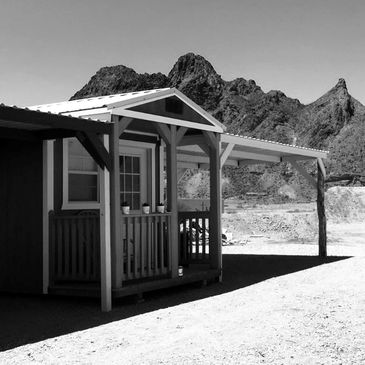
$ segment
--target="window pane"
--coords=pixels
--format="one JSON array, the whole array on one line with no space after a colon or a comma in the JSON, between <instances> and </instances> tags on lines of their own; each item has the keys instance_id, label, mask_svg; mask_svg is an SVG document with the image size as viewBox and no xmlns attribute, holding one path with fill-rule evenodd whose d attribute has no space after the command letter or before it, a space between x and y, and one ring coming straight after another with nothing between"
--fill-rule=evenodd
<instances>
[{"instance_id":1,"label":"window pane","mask_svg":"<svg viewBox=\"0 0 365 365\"><path fill-rule=\"evenodd\" d=\"M132 189L132 175L128 174L125 174L125 191L130 192L134 191Z\"/></svg>"},{"instance_id":2,"label":"window pane","mask_svg":"<svg viewBox=\"0 0 365 365\"><path fill-rule=\"evenodd\" d=\"M132 171L132 157L130 156L125 156L125 172L127 173L131 173Z\"/></svg>"},{"instance_id":3,"label":"window pane","mask_svg":"<svg viewBox=\"0 0 365 365\"><path fill-rule=\"evenodd\" d=\"M140 176L138 175L134 175L133 178L133 191L135 192L139 192L140 190Z\"/></svg>"},{"instance_id":4,"label":"window pane","mask_svg":"<svg viewBox=\"0 0 365 365\"><path fill-rule=\"evenodd\" d=\"M95 162L78 140L73 138L68 140L68 149L69 169L79 171L97 171L97 165Z\"/></svg>"},{"instance_id":5,"label":"window pane","mask_svg":"<svg viewBox=\"0 0 365 365\"><path fill-rule=\"evenodd\" d=\"M133 157L133 173L140 173L140 158L138 157Z\"/></svg>"},{"instance_id":6,"label":"window pane","mask_svg":"<svg viewBox=\"0 0 365 365\"><path fill-rule=\"evenodd\" d=\"M120 174L120 190L123 191L125 190L124 179L124 174Z\"/></svg>"},{"instance_id":7,"label":"window pane","mask_svg":"<svg viewBox=\"0 0 365 365\"><path fill-rule=\"evenodd\" d=\"M124 173L124 167L125 165L124 160L124 156L120 156L120 172L123 173Z\"/></svg>"},{"instance_id":8,"label":"window pane","mask_svg":"<svg viewBox=\"0 0 365 365\"><path fill-rule=\"evenodd\" d=\"M69 174L69 201L97 201L97 175L77 174Z\"/></svg>"},{"instance_id":9,"label":"window pane","mask_svg":"<svg viewBox=\"0 0 365 365\"><path fill-rule=\"evenodd\" d=\"M124 201L128 202L129 206L133 207L132 206L132 202L133 204L132 197L132 193L125 193L125 197Z\"/></svg>"},{"instance_id":10,"label":"window pane","mask_svg":"<svg viewBox=\"0 0 365 365\"><path fill-rule=\"evenodd\" d=\"M134 207L131 209L135 210L139 210L140 208L140 194L138 193L134 193L133 196L133 203L132 207Z\"/></svg>"}]
</instances>

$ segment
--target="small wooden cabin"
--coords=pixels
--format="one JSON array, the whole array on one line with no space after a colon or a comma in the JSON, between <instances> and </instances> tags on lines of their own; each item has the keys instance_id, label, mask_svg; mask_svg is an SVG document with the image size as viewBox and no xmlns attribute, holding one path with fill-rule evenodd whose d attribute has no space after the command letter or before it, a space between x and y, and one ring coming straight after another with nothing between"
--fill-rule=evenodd
<instances>
[{"instance_id":1,"label":"small wooden cabin","mask_svg":"<svg viewBox=\"0 0 365 365\"><path fill-rule=\"evenodd\" d=\"M321 240L320 254L325 255L325 220L323 206L323 181L325 172L322 159L326 158L326 152L226 134L224 126L176 89L161 89L91 98L25 108L0 105L0 208L0 291L89 296L100 296L103 310L110 310L112 298L203 280L220 280L222 272L221 232L221 167L225 164L236 166L243 164L266 162L290 162L313 184L318 184ZM178 211L177 182L184 170L191 167L210 168L210 209L199 211ZM317 183L296 161L317 159L319 168ZM124 214L122 205L129 205L130 214ZM150 214L143 213L143 204L150 207ZM165 212L157 211L158 203L163 203Z\"/></svg>"}]
</instances>

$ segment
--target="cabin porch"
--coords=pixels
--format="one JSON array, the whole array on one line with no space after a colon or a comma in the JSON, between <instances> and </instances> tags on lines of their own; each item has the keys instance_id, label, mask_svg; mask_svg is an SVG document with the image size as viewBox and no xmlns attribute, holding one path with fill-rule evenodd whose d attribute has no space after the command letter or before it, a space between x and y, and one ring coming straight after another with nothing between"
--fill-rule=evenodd
<instances>
[{"instance_id":1,"label":"cabin porch","mask_svg":"<svg viewBox=\"0 0 365 365\"><path fill-rule=\"evenodd\" d=\"M119 264L122 268L122 286L118 288L113 288L112 297L120 297L177 285L183 285L191 282L215 280L220 276L220 270L210 268L209 242L209 231L210 211L202 212L178 212L178 251L179 257L178 264L182 272L172 280L171 219L171 213L158 213L121 215L121 240L118 247L122 250L122 260ZM52 211L49 215L50 235L50 272L49 293L63 295L86 296L100 296L100 218L98 212L56 212Z\"/></svg>"}]
</instances>

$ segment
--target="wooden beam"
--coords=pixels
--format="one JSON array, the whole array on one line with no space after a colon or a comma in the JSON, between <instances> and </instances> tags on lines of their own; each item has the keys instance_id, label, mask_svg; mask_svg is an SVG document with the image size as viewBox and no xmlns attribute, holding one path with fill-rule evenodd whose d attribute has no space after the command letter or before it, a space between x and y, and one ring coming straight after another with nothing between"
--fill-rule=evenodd
<instances>
[{"instance_id":1,"label":"wooden beam","mask_svg":"<svg viewBox=\"0 0 365 365\"><path fill-rule=\"evenodd\" d=\"M321 169L322 174L324 178L325 180L326 178L326 171L325 166L322 159L320 158L317 159L317 160L319 168Z\"/></svg>"},{"instance_id":2,"label":"wooden beam","mask_svg":"<svg viewBox=\"0 0 365 365\"><path fill-rule=\"evenodd\" d=\"M184 136L188 129L187 127L179 127L179 129L177 131L176 142L178 146L180 142Z\"/></svg>"},{"instance_id":3,"label":"wooden beam","mask_svg":"<svg viewBox=\"0 0 365 365\"><path fill-rule=\"evenodd\" d=\"M158 133L167 145L169 145L171 142L171 133L169 128L167 125L158 123L154 123L155 128Z\"/></svg>"},{"instance_id":4,"label":"wooden beam","mask_svg":"<svg viewBox=\"0 0 365 365\"><path fill-rule=\"evenodd\" d=\"M220 162L221 166L223 166L228 158L228 157L232 151L235 145L234 143L228 143L224 151L221 153L220 158Z\"/></svg>"},{"instance_id":5,"label":"wooden beam","mask_svg":"<svg viewBox=\"0 0 365 365\"><path fill-rule=\"evenodd\" d=\"M111 228L110 219L110 175L108 170L105 168L101 169L100 178L100 251L101 297L101 308L104 313L112 310L112 296L111 273L111 237L110 226ZM107 146L108 142L106 138L103 139L106 146Z\"/></svg>"},{"instance_id":6,"label":"wooden beam","mask_svg":"<svg viewBox=\"0 0 365 365\"><path fill-rule=\"evenodd\" d=\"M317 182L317 203L318 225L319 230L318 234L319 254L320 257L327 257L327 238L326 223L325 206L324 202L325 198L325 190L324 186L325 180L324 175L319 162L317 162L317 175L318 173Z\"/></svg>"},{"instance_id":7,"label":"wooden beam","mask_svg":"<svg viewBox=\"0 0 365 365\"><path fill-rule=\"evenodd\" d=\"M119 150L119 138L121 129L119 125L119 116L112 115L113 129L109 139L109 151L112 163L111 176L111 190L110 194L111 198L111 239L112 261L112 282L113 288L118 288L122 287L123 267L123 249L121 237L121 215L120 211L121 207L120 196L120 173Z\"/></svg>"},{"instance_id":8,"label":"wooden beam","mask_svg":"<svg viewBox=\"0 0 365 365\"><path fill-rule=\"evenodd\" d=\"M203 135L205 139L205 140L209 147L215 149L216 147L216 141L215 134L212 132L207 131L203 131Z\"/></svg>"},{"instance_id":9,"label":"wooden beam","mask_svg":"<svg viewBox=\"0 0 365 365\"><path fill-rule=\"evenodd\" d=\"M57 128L52 128L50 129L37 131L33 133L40 139L43 140L49 140L62 138L68 138L75 137L77 131L73 130L69 130Z\"/></svg>"},{"instance_id":10,"label":"wooden beam","mask_svg":"<svg viewBox=\"0 0 365 365\"><path fill-rule=\"evenodd\" d=\"M105 148L103 144L96 134L85 132L77 132L76 135L77 138L84 147L99 166L101 168L107 167L110 172L112 167L110 156L108 152Z\"/></svg>"},{"instance_id":11,"label":"wooden beam","mask_svg":"<svg viewBox=\"0 0 365 365\"><path fill-rule=\"evenodd\" d=\"M312 185L312 187L316 188L317 187L317 183L315 179L301 166L297 164L298 163L294 160L288 159L285 160L290 163L293 167L295 169Z\"/></svg>"},{"instance_id":12,"label":"wooden beam","mask_svg":"<svg viewBox=\"0 0 365 365\"><path fill-rule=\"evenodd\" d=\"M176 133L176 126L171 126L170 143L166 145L167 159L166 157L167 167L166 169L167 173L167 208L171 213L171 240L170 245L171 263L172 277L178 277L178 261L179 257L178 236L179 232L178 219L177 194L177 156Z\"/></svg>"},{"instance_id":13,"label":"wooden beam","mask_svg":"<svg viewBox=\"0 0 365 365\"><path fill-rule=\"evenodd\" d=\"M128 117L124 117L120 118L119 116L115 115L113 115L112 118L112 120L116 121L118 118L119 134L119 138L127 128L132 121L133 119ZM114 129L113 132L114 134Z\"/></svg>"},{"instance_id":14,"label":"wooden beam","mask_svg":"<svg viewBox=\"0 0 365 365\"><path fill-rule=\"evenodd\" d=\"M141 112L134 111L126 109L115 109L115 112L123 116L132 117L130 118L145 120L153 122L162 123L168 125L183 126L189 128L196 129L198 128L202 130L213 131L222 131L221 127L211 125L192 122L185 120L173 118Z\"/></svg>"}]
</instances>

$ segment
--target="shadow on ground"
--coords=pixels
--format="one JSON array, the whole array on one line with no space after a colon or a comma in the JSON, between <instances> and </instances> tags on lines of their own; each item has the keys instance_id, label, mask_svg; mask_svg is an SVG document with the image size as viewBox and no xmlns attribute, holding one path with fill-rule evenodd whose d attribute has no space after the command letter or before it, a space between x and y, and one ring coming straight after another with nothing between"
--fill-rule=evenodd
<instances>
[{"instance_id":1,"label":"shadow on ground","mask_svg":"<svg viewBox=\"0 0 365 365\"><path fill-rule=\"evenodd\" d=\"M190 285L147 293L144 302L136 304L132 298L124 298L113 303L113 311L109 313L101 313L98 300L55 297L0 295L0 351L2 351L23 345L112 322L159 309L173 306L192 301L229 292L278 276L283 275L348 258L349 257L330 257L323 259L312 256L246 255L235 255L223 255L224 278L222 283L216 283L203 287L196 285Z\"/></svg>"}]
</instances>

